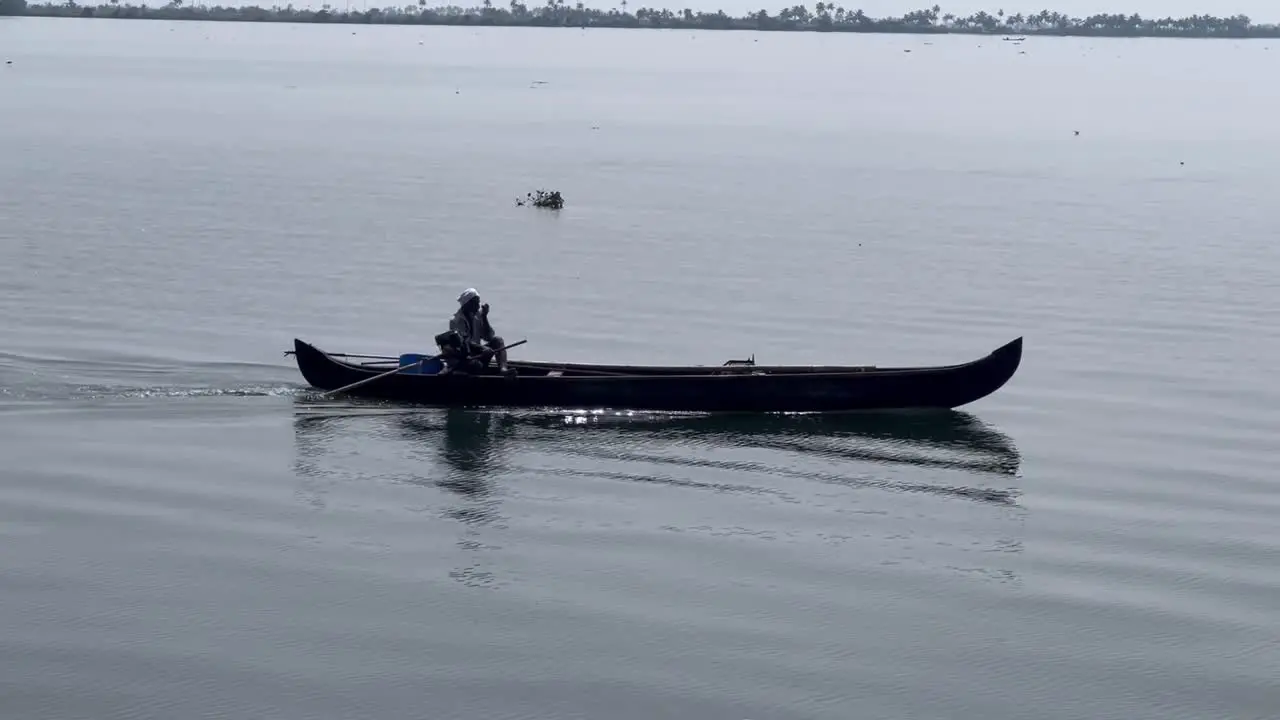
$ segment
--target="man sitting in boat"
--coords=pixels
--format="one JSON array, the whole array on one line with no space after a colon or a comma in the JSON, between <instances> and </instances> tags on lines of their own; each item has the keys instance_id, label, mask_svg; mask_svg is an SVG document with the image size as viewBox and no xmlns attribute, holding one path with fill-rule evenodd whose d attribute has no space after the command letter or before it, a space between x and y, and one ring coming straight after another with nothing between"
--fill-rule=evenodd
<instances>
[{"instance_id":1,"label":"man sitting in boat","mask_svg":"<svg viewBox=\"0 0 1280 720\"><path fill-rule=\"evenodd\" d=\"M441 356L445 363L447 372L457 369L469 359L479 359L480 367L486 366L490 357L496 356L499 371L503 374L512 374L507 365L507 355L503 339L495 333L488 319L489 305L482 304L478 292L473 288L467 288L458 298L460 308L451 319L448 332L436 337L437 344L441 346Z\"/></svg>"}]
</instances>

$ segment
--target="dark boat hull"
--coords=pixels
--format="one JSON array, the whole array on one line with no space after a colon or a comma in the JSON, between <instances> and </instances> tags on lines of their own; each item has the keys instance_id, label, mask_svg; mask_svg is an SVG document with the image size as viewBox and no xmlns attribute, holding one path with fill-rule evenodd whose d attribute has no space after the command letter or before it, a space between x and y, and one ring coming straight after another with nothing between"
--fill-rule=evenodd
<instances>
[{"instance_id":1,"label":"dark boat hull","mask_svg":"<svg viewBox=\"0 0 1280 720\"><path fill-rule=\"evenodd\" d=\"M368 383L348 392L352 395L441 407L620 409L684 412L818 412L961 407L989 395L1005 385L1018 369L1023 349L1020 337L980 359L958 365L908 368L798 367L705 367L669 368L515 362L519 377L453 374L443 376L397 373ZM294 354L300 371L310 385L321 390L335 390L386 371L388 367L367 367L339 360L296 338Z\"/></svg>"}]
</instances>

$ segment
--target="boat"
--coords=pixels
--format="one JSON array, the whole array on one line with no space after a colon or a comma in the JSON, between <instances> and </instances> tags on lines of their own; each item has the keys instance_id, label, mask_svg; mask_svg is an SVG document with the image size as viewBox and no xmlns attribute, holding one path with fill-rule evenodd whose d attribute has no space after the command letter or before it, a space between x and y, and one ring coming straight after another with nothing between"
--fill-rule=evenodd
<instances>
[{"instance_id":1,"label":"boat","mask_svg":"<svg viewBox=\"0 0 1280 720\"><path fill-rule=\"evenodd\" d=\"M986 397L1006 385L1021 363L1023 340L1021 336L976 360L954 365L918 367L836 366L758 366L754 360L732 360L720 366L642 366L516 361L507 363L517 374L504 376L492 368L481 374L434 374L421 355L405 354L398 358L331 354L296 338L293 353L302 376L314 388L330 392L361 383L345 392L349 395L438 407L555 408L693 412L833 412L960 407ZM360 362L352 358L375 358L375 362Z\"/></svg>"}]
</instances>

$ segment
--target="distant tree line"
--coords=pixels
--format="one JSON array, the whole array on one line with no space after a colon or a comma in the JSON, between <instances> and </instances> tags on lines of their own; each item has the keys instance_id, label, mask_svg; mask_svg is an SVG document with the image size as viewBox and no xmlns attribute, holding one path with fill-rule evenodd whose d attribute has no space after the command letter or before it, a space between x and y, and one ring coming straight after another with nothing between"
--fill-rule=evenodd
<instances>
[{"instance_id":1,"label":"distant tree line","mask_svg":"<svg viewBox=\"0 0 1280 720\"><path fill-rule=\"evenodd\" d=\"M99 5L80 5L74 0L57 3L29 3L25 0L0 0L0 14L57 17L87 17L257 22L294 22L364 24L642 28L884 33L924 33L1007 34L1110 37L1280 38L1280 24L1254 24L1248 16L1215 17L1207 14L1180 18L1144 18L1137 14L1100 14L1081 18L1047 10L1034 13L979 12L966 16L945 12L937 5L895 17L871 18L859 9L850 10L834 3L818 2L812 10L801 4L771 14L763 9L737 18L720 11L714 13L641 7L629 12L627 0L621 0L618 8L606 10L586 7L581 1L569 6L562 0L546 0L546 4L532 6L513 0L505 7L483 0L481 7L427 7L427 0L418 0L416 5L358 10L324 5L320 10L276 6L222 7L171 0L163 7L123 4L118 0Z\"/></svg>"}]
</instances>

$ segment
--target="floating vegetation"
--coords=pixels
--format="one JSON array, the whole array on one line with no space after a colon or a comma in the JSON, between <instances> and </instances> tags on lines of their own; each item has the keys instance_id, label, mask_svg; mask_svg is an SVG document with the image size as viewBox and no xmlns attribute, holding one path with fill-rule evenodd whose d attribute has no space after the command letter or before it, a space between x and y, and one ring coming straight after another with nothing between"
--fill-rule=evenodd
<instances>
[{"instance_id":1,"label":"floating vegetation","mask_svg":"<svg viewBox=\"0 0 1280 720\"><path fill-rule=\"evenodd\" d=\"M535 207L559 210L564 207L564 201L560 191L537 190L526 194L526 198L518 198L516 201L517 206L521 206L530 205Z\"/></svg>"}]
</instances>

